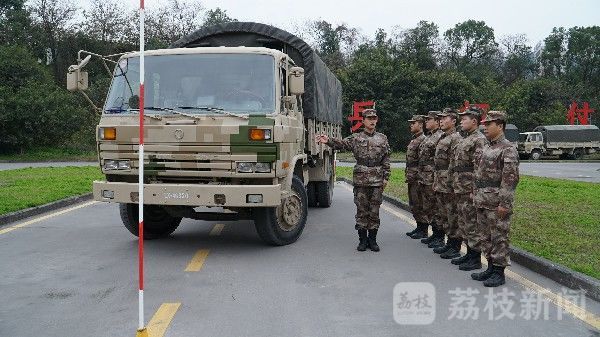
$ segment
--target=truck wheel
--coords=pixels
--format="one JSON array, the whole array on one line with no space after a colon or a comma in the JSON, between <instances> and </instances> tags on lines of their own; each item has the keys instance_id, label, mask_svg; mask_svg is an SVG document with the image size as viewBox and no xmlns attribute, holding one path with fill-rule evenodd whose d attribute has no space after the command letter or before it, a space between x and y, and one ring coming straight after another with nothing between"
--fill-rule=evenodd
<instances>
[{"instance_id":1,"label":"truck wheel","mask_svg":"<svg viewBox=\"0 0 600 337\"><path fill-rule=\"evenodd\" d=\"M323 181L317 182L316 188L317 194L317 200L319 204L319 207L326 208L330 207L332 203L333 197L333 187L334 189L333 174L328 181Z\"/></svg>"},{"instance_id":2,"label":"truck wheel","mask_svg":"<svg viewBox=\"0 0 600 337\"><path fill-rule=\"evenodd\" d=\"M537 150L533 150L530 156L531 159L534 160L538 160L540 159L542 154L541 155L541 151Z\"/></svg>"},{"instance_id":3,"label":"truck wheel","mask_svg":"<svg viewBox=\"0 0 600 337\"><path fill-rule=\"evenodd\" d=\"M581 160L583 157L583 150L578 148L579 149L575 149L573 153L573 159L576 160Z\"/></svg>"},{"instance_id":4,"label":"truck wheel","mask_svg":"<svg viewBox=\"0 0 600 337\"><path fill-rule=\"evenodd\" d=\"M291 195L282 202L280 206L269 208L254 208L254 216L255 226L258 234L263 241L271 245L278 246L288 245L296 241L301 234L306 224L308 210L307 207L307 195L305 187L301 179L294 175L292 182Z\"/></svg>"},{"instance_id":5,"label":"truck wheel","mask_svg":"<svg viewBox=\"0 0 600 337\"><path fill-rule=\"evenodd\" d=\"M317 186L315 186L315 182L309 182L307 185L307 193L308 203L308 207L316 207L317 205L317 193L316 195Z\"/></svg>"},{"instance_id":6,"label":"truck wheel","mask_svg":"<svg viewBox=\"0 0 600 337\"><path fill-rule=\"evenodd\" d=\"M144 205L144 239L151 240L169 236L171 234L175 231L183 218L170 216L165 210L158 206L152 205ZM125 227L136 237L139 235L138 230L139 219L138 214L138 204L120 204L119 207L121 219Z\"/></svg>"}]
</instances>

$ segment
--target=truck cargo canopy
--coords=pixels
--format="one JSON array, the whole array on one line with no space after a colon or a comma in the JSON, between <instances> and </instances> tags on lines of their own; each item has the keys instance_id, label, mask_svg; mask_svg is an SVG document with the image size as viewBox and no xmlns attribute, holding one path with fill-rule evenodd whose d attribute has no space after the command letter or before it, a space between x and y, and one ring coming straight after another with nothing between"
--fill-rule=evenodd
<instances>
[{"instance_id":1,"label":"truck cargo canopy","mask_svg":"<svg viewBox=\"0 0 600 337\"><path fill-rule=\"evenodd\" d=\"M249 22L230 22L207 27L196 31L171 44L170 48L216 47L220 46L231 47L243 46L250 47L264 47L279 50L290 56L297 65L305 69L305 92L303 96L303 109L305 118L313 118L320 121L338 124L342 124L342 88L340 82L311 47L301 39L283 30L264 24Z\"/></svg>"},{"instance_id":2,"label":"truck cargo canopy","mask_svg":"<svg viewBox=\"0 0 600 337\"><path fill-rule=\"evenodd\" d=\"M544 136L544 142L583 142L600 141L600 129L594 125L549 125L547 126L538 126L532 131L537 132L541 132Z\"/></svg>"}]
</instances>

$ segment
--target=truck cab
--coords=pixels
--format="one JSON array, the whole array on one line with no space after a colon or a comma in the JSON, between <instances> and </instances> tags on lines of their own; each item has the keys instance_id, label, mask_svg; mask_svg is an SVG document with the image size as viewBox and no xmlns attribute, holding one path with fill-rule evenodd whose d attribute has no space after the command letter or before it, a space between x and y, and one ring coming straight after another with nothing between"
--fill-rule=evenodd
<instances>
[{"instance_id":1,"label":"truck cab","mask_svg":"<svg viewBox=\"0 0 600 337\"><path fill-rule=\"evenodd\" d=\"M521 156L526 158L530 158L534 160L539 160L544 152L545 152L544 147L543 135L539 132L525 132L523 133L519 133L518 151Z\"/></svg>"}]
</instances>

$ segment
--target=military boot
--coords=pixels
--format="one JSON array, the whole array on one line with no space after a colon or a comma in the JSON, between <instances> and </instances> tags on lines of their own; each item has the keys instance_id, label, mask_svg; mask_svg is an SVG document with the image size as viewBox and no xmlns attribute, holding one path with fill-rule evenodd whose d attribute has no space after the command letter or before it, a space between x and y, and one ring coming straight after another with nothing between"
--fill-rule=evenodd
<instances>
[{"instance_id":1,"label":"military boot","mask_svg":"<svg viewBox=\"0 0 600 337\"><path fill-rule=\"evenodd\" d=\"M482 268L481 257L481 252L477 251L473 249L471 252L471 254L470 258L466 260L466 261L459 265L459 270L468 271L469 271Z\"/></svg>"},{"instance_id":2,"label":"military boot","mask_svg":"<svg viewBox=\"0 0 600 337\"><path fill-rule=\"evenodd\" d=\"M441 254L446 252L451 249L453 244L452 240L453 240L452 238L448 237L444 246L438 247L433 249L433 252L437 254Z\"/></svg>"},{"instance_id":3,"label":"military boot","mask_svg":"<svg viewBox=\"0 0 600 337\"><path fill-rule=\"evenodd\" d=\"M420 228L417 224L417 227L412 231L406 233L406 235L410 237L420 231Z\"/></svg>"},{"instance_id":4,"label":"military boot","mask_svg":"<svg viewBox=\"0 0 600 337\"><path fill-rule=\"evenodd\" d=\"M368 246L372 251L376 252L380 251L380 247L378 245L376 241L376 238L378 230L377 229L373 229L368 231Z\"/></svg>"},{"instance_id":5,"label":"military boot","mask_svg":"<svg viewBox=\"0 0 600 337\"><path fill-rule=\"evenodd\" d=\"M445 235L443 231L444 230L433 228L434 233L433 234L434 238L428 245L429 248L434 248L443 247L444 245L444 239Z\"/></svg>"},{"instance_id":6,"label":"military boot","mask_svg":"<svg viewBox=\"0 0 600 337\"><path fill-rule=\"evenodd\" d=\"M425 238L421 239L421 243L428 244L434 240L435 238L433 234L431 236L426 236ZM433 224L433 223L429 224L426 224L426 226L431 226L432 228L432 233L435 227ZM428 235L428 227L426 227L425 231L426 235Z\"/></svg>"},{"instance_id":7,"label":"military boot","mask_svg":"<svg viewBox=\"0 0 600 337\"><path fill-rule=\"evenodd\" d=\"M466 261L470 258L470 255L472 250L467 244L467 252L465 255L455 258L451 260L451 263L455 265L459 265ZM459 252L460 254L460 251Z\"/></svg>"},{"instance_id":8,"label":"military boot","mask_svg":"<svg viewBox=\"0 0 600 337\"><path fill-rule=\"evenodd\" d=\"M488 260L488 267L485 271L476 273L472 273L471 276L472 279L478 281L484 281L488 279L493 273L493 265L491 260Z\"/></svg>"},{"instance_id":9,"label":"military boot","mask_svg":"<svg viewBox=\"0 0 600 337\"><path fill-rule=\"evenodd\" d=\"M492 274L488 279L483 282L484 286L489 287L497 287L501 285L505 284L505 275L504 273L505 267L499 266L492 266L493 270Z\"/></svg>"},{"instance_id":10,"label":"military boot","mask_svg":"<svg viewBox=\"0 0 600 337\"><path fill-rule=\"evenodd\" d=\"M418 222L417 225L417 232L409 237L411 237L413 239L421 239L427 237L427 226L429 226L425 223Z\"/></svg>"},{"instance_id":11,"label":"military boot","mask_svg":"<svg viewBox=\"0 0 600 337\"><path fill-rule=\"evenodd\" d=\"M367 242L367 230L365 229L359 229L358 231L359 239L359 243L357 247L357 250L360 251L365 251L367 247L368 243Z\"/></svg>"},{"instance_id":12,"label":"military boot","mask_svg":"<svg viewBox=\"0 0 600 337\"><path fill-rule=\"evenodd\" d=\"M460 257L460 252L462 241L461 239L455 238L450 238L448 239L450 247L450 248L439 256L443 259L453 259L459 257Z\"/></svg>"}]
</instances>

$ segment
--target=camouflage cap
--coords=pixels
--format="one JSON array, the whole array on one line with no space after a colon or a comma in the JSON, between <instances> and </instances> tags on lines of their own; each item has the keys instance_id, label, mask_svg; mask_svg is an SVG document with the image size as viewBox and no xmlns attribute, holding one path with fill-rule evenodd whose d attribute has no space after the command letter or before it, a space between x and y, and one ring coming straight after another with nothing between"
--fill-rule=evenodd
<instances>
[{"instance_id":1,"label":"camouflage cap","mask_svg":"<svg viewBox=\"0 0 600 337\"><path fill-rule=\"evenodd\" d=\"M425 117L427 119L433 118L434 119L439 119L438 114L442 112L439 111L429 111Z\"/></svg>"},{"instance_id":2,"label":"camouflage cap","mask_svg":"<svg viewBox=\"0 0 600 337\"><path fill-rule=\"evenodd\" d=\"M411 119L408 120L408 122L424 122L424 117L421 115L413 115Z\"/></svg>"},{"instance_id":3,"label":"camouflage cap","mask_svg":"<svg viewBox=\"0 0 600 337\"><path fill-rule=\"evenodd\" d=\"M370 117L377 117L377 111L374 109L365 109L364 111L363 109L362 116L363 118Z\"/></svg>"},{"instance_id":4,"label":"camouflage cap","mask_svg":"<svg viewBox=\"0 0 600 337\"><path fill-rule=\"evenodd\" d=\"M443 117L450 116L454 118L455 119L457 119L458 113L455 109L449 108L444 108L443 111L437 114L438 117Z\"/></svg>"},{"instance_id":5,"label":"camouflage cap","mask_svg":"<svg viewBox=\"0 0 600 337\"><path fill-rule=\"evenodd\" d=\"M482 109L477 106L473 105L472 104L469 108L462 112L457 115L462 116L470 115L478 119L480 118L483 111L482 110Z\"/></svg>"},{"instance_id":6,"label":"camouflage cap","mask_svg":"<svg viewBox=\"0 0 600 337\"><path fill-rule=\"evenodd\" d=\"M505 111L489 111L486 115L485 119L481 122L485 123L493 121L501 121L506 122L507 120L507 116Z\"/></svg>"}]
</instances>

